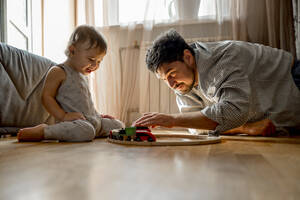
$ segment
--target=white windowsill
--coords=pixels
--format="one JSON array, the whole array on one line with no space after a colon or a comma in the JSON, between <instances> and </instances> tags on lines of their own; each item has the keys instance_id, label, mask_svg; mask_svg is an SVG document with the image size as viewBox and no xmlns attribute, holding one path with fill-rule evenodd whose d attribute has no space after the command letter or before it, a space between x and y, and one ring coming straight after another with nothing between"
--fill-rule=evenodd
<instances>
[{"instance_id":1,"label":"white windowsill","mask_svg":"<svg viewBox=\"0 0 300 200\"><path fill-rule=\"evenodd\" d=\"M184 26L188 25L207 24L216 24L218 23L217 20L213 19L205 18L206 19L197 18L199 19L185 20L167 20L155 23L156 22L150 21L144 21L143 23L139 22L136 23L122 24L117 25L101 26L97 28L102 29L106 29L123 28L125 29L131 27L131 26L135 28L136 29L141 29L147 26L148 24L155 28L163 27L178 26L182 25Z\"/></svg>"}]
</instances>

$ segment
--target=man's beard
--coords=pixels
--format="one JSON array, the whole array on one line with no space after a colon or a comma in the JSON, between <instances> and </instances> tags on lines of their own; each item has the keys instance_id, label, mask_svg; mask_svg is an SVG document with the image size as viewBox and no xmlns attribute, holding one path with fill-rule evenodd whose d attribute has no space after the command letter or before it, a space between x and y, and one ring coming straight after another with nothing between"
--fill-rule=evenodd
<instances>
[{"instance_id":1,"label":"man's beard","mask_svg":"<svg viewBox=\"0 0 300 200\"><path fill-rule=\"evenodd\" d=\"M178 91L180 90L172 89L177 93L178 93L182 95L184 95L190 92L193 88L195 84L196 80L196 74L194 69L193 72L193 76L194 74L193 78L193 82L192 83L187 90L183 91Z\"/></svg>"}]
</instances>

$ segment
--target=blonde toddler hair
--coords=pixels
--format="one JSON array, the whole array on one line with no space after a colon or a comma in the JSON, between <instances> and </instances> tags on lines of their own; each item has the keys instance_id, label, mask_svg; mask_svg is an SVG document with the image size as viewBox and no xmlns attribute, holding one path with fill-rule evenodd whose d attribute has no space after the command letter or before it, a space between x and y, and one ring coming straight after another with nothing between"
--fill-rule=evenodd
<instances>
[{"instance_id":1,"label":"blonde toddler hair","mask_svg":"<svg viewBox=\"0 0 300 200\"><path fill-rule=\"evenodd\" d=\"M102 52L106 52L107 48L107 44L105 40L99 31L98 31L92 26L86 25L77 26L70 37L67 48L65 51L66 56L69 57L70 55L69 47L72 45L75 45L79 43L83 43L88 42L89 46L87 49L96 48L97 48Z\"/></svg>"}]
</instances>

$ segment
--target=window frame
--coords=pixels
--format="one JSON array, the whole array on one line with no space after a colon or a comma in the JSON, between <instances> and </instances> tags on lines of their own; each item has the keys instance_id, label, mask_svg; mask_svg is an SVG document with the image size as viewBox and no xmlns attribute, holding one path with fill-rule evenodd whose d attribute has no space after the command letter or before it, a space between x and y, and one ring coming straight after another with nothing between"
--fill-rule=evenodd
<instances>
[{"instance_id":1,"label":"window frame","mask_svg":"<svg viewBox=\"0 0 300 200\"><path fill-rule=\"evenodd\" d=\"M7 0L0 0L0 29L1 27L0 36L0 41L7 44L11 45L10 43L8 34L9 30L9 25L11 25L17 31L22 35L23 35L26 40L26 49L23 50L32 51L33 47L32 32L32 0L26 0L26 20L25 25L19 23L14 21L14 20L9 18L8 8L8 4ZM15 46L19 49L21 47Z\"/></svg>"},{"instance_id":2,"label":"window frame","mask_svg":"<svg viewBox=\"0 0 300 200\"><path fill-rule=\"evenodd\" d=\"M2 43L6 43L7 39L7 22L6 24L7 18L7 0L0 0L0 31L1 29L0 34L0 40Z\"/></svg>"}]
</instances>

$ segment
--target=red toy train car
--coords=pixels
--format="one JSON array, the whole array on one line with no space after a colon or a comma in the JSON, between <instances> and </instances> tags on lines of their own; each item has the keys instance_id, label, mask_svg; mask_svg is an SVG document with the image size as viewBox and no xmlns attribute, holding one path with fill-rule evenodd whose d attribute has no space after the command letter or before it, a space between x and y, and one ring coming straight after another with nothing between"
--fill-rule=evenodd
<instances>
[{"instance_id":1,"label":"red toy train car","mask_svg":"<svg viewBox=\"0 0 300 200\"><path fill-rule=\"evenodd\" d=\"M117 140L132 141L143 141L154 142L156 141L156 137L152 134L150 129L147 127L128 127L120 129L115 129L110 131L109 138Z\"/></svg>"}]
</instances>

